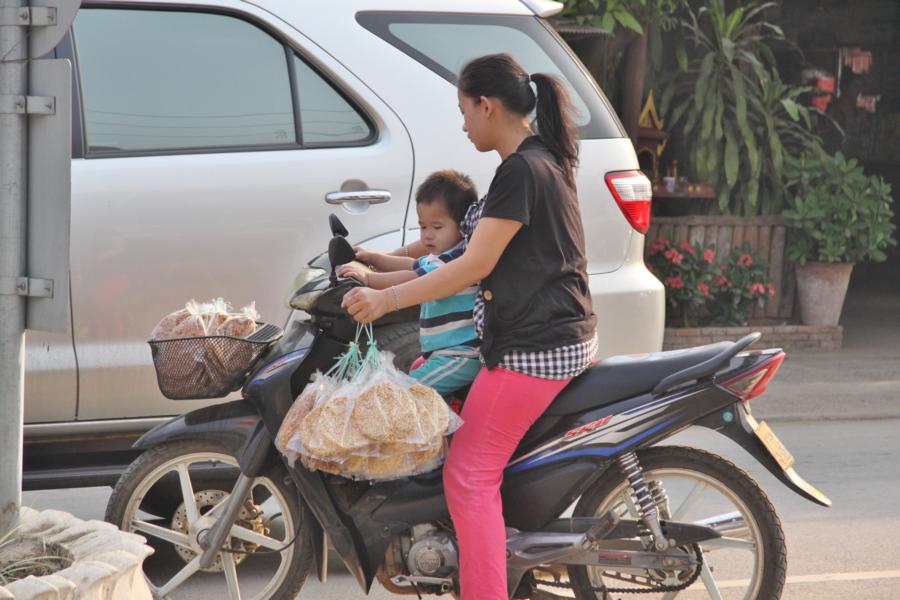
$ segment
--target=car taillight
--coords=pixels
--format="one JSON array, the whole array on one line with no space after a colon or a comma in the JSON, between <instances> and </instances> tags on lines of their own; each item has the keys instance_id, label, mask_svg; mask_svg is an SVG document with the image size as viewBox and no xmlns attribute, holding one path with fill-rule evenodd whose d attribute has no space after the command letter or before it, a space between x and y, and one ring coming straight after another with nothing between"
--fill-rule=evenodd
<instances>
[{"instance_id":1,"label":"car taillight","mask_svg":"<svg viewBox=\"0 0 900 600\"><path fill-rule=\"evenodd\" d=\"M631 226L640 233L646 233L650 224L652 186L648 178L639 171L609 172L605 177L605 181L617 204Z\"/></svg>"},{"instance_id":2,"label":"car taillight","mask_svg":"<svg viewBox=\"0 0 900 600\"><path fill-rule=\"evenodd\" d=\"M785 357L785 352L778 352L760 365L721 384L725 388L740 397L742 401L746 403L765 392L769 383L781 365Z\"/></svg>"}]
</instances>

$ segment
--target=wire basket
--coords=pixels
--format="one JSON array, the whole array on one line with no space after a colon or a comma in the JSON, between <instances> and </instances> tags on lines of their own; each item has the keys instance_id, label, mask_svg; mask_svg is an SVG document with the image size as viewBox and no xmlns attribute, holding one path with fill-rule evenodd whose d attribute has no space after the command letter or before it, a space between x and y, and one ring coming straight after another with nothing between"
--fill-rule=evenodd
<instances>
[{"instance_id":1,"label":"wire basket","mask_svg":"<svg viewBox=\"0 0 900 600\"><path fill-rule=\"evenodd\" d=\"M246 339L219 335L214 336L182 338L149 341L160 390L167 399L175 400L221 398L238 389L253 366L271 344L283 336L282 328L272 324L258 323L257 331Z\"/></svg>"}]
</instances>

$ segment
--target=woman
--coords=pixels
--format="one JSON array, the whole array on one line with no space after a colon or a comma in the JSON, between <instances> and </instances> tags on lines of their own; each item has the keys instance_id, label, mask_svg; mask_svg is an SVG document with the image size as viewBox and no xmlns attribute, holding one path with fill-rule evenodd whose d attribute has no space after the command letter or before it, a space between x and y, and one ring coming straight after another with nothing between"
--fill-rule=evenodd
<instances>
[{"instance_id":1,"label":"woman","mask_svg":"<svg viewBox=\"0 0 900 600\"><path fill-rule=\"evenodd\" d=\"M462 225L467 244L464 256L427 275L387 290L355 289L347 294L343 304L357 320L368 323L391 311L445 297L479 282L473 320L482 339L481 354L484 365L471 387L461 414L465 424L454 436L444 472L446 495L460 547L460 581L463 600L499 600L508 598L506 574L505 533L500 492L503 470L522 437L570 380L588 367L596 351L595 319L589 294L583 234L574 180L578 149L569 99L563 85L551 75L527 73L510 55L498 54L477 58L464 67L458 85L459 105L464 118L463 129L480 152L496 151L502 159L486 196L470 208ZM537 107L537 136L531 132L528 115Z\"/></svg>"}]
</instances>

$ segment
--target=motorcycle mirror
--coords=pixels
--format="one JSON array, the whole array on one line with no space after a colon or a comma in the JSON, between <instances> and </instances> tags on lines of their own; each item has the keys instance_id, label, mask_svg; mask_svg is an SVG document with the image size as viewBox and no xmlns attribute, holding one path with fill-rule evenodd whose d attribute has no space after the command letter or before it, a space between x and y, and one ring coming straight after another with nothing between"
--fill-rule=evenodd
<instances>
[{"instance_id":1,"label":"motorcycle mirror","mask_svg":"<svg viewBox=\"0 0 900 600\"><path fill-rule=\"evenodd\" d=\"M341 265L348 263L355 260L355 253L352 246L348 243L344 237L340 236L335 236L330 240L328 250L329 260L332 266L330 280L333 285L337 283L336 268Z\"/></svg>"},{"instance_id":2,"label":"motorcycle mirror","mask_svg":"<svg viewBox=\"0 0 900 600\"><path fill-rule=\"evenodd\" d=\"M332 213L329 216L329 222L332 235L336 237L339 236L345 237L349 235L349 232L336 215Z\"/></svg>"}]
</instances>

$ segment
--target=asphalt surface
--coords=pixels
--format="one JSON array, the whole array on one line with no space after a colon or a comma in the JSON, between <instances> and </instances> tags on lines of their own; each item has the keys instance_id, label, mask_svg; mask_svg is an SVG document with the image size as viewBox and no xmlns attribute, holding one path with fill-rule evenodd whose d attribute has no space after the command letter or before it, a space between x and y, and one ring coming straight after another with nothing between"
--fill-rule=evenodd
<instances>
[{"instance_id":1,"label":"asphalt surface","mask_svg":"<svg viewBox=\"0 0 900 600\"><path fill-rule=\"evenodd\" d=\"M786 360L765 394L753 402L753 413L768 420L876 419L886 417L900 417L900 267L888 265L867 265L858 267L852 278L841 321L844 327L844 342L842 350L818 352L789 352ZM765 346L765 338L757 344Z\"/></svg>"}]
</instances>

